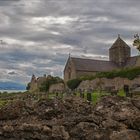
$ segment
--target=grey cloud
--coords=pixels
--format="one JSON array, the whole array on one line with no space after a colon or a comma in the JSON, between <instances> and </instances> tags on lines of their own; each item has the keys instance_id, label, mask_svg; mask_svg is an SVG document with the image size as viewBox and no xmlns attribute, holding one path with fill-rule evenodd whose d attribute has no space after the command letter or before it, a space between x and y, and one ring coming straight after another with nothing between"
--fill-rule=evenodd
<instances>
[{"instance_id":1,"label":"grey cloud","mask_svg":"<svg viewBox=\"0 0 140 140\"><path fill-rule=\"evenodd\" d=\"M13 75L17 74L17 73L13 71L8 73L9 75Z\"/></svg>"},{"instance_id":2,"label":"grey cloud","mask_svg":"<svg viewBox=\"0 0 140 140\"><path fill-rule=\"evenodd\" d=\"M0 1L0 15L2 15L0 18L1 25L0 26L0 41L2 38L7 44L2 46L9 46L4 49L0 48L0 62L2 69L2 73L0 70L0 74L2 74L1 79L5 79L5 77L14 80L19 80L19 78L21 82L29 81L30 77L34 72L37 76L42 75L45 73L53 73L56 75L62 76L64 65L67 59L69 53L75 56L81 56L87 54L99 55L104 56L102 55L108 56L108 49L115 40L117 38L117 34L121 34L122 38L129 40L129 42L133 41L133 34L137 32L138 34L140 31L140 26L139 28L140 21L139 17L140 13L139 6L139 0L106 0L102 1L92 0L63 0L59 1L53 0L29 0L31 1L23 0L18 1ZM36 24L33 23L33 18L41 18L39 17L46 18L52 17L55 19L67 17L75 20L62 24L58 22L50 23L45 22ZM133 55L137 54L136 50L133 48ZM3 72L9 70L10 70L9 74L5 72ZM17 77L14 76L14 71L17 74ZM10 41L12 38L15 42ZM34 43L31 46L30 43Z\"/></svg>"}]
</instances>

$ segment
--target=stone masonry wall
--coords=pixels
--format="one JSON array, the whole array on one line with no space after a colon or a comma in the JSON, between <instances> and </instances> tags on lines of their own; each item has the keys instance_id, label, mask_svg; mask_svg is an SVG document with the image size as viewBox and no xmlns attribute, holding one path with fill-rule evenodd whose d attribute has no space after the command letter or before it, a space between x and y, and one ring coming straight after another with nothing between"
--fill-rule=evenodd
<instances>
[{"instance_id":1,"label":"stone masonry wall","mask_svg":"<svg viewBox=\"0 0 140 140\"><path fill-rule=\"evenodd\" d=\"M57 83L59 84L54 84L50 86L49 91L49 93L52 93L56 91L64 91L65 87L66 86L62 83Z\"/></svg>"},{"instance_id":2,"label":"stone masonry wall","mask_svg":"<svg viewBox=\"0 0 140 140\"><path fill-rule=\"evenodd\" d=\"M131 87L136 84L140 84L140 77L138 77L132 80L130 80L126 78L123 78L117 77L113 79L101 78L100 79L98 78L94 80L89 81L91 80L82 81L78 87L78 89L80 89L85 90L90 88L94 89L98 89L99 85L100 84L102 88L102 89L106 89L104 88L114 86L116 90L117 89L122 89L125 84L129 85Z\"/></svg>"}]
</instances>

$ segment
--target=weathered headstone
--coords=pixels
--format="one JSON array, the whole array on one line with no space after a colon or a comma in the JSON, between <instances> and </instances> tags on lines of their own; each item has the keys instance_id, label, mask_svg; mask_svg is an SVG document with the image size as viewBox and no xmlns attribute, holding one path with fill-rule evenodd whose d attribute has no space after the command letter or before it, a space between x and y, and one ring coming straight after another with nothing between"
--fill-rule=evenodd
<instances>
[{"instance_id":1,"label":"weathered headstone","mask_svg":"<svg viewBox=\"0 0 140 140\"><path fill-rule=\"evenodd\" d=\"M87 99L88 101L92 101L92 89L88 89L87 94Z\"/></svg>"},{"instance_id":2,"label":"weathered headstone","mask_svg":"<svg viewBox=\"0 0 140 140\"><path fill-rule=\"evenodd\" d=\"M130 97L129 92L129 86L128 85L124 85L124 90L126 97Z\"/></svg>"},{"instance_id":3,"label":"weathered headstone","mask_svg":"<svg viewBox=\"0 0 140 140\"><path fill-rule=\"evenodd\" d=\"M56 93L56 97L58 97L58 93L59 91L57 89Z\"/></svg>"},{"instance_id":4,"label":"weathered headstone","mask_svg":"<svg viewBox=\"0 0 140 140\"><path fill-rule=\"evenodd\" d=\"M84 98L84 93L83 91L81 97Z\"/></svg>"},{"instance_id":5,"label":"weathered headstone","mask_svg":"<svg viewBox=\"0 0 140 140\"><path fill-rule=\"evenodd\" d=\"M83 90L79 89L79 93L81 98L82 98L82 91Z\"/></svg>"},{"instance_id":6,"label":"weathered headstone","mask_svg":"<svg viewBox=\"0 0 140 140\"><path fill-rule=\"evenodd\" d=\"M92 98L91 93L88 92L87 95L87 99L88 101L92 101Z\"/></svg>"}]
</instances>

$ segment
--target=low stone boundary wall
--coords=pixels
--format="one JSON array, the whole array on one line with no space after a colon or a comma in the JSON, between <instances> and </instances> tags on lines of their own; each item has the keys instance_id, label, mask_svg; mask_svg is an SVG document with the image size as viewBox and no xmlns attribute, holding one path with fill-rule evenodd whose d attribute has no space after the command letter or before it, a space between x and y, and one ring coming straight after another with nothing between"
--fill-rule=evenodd
<instances>
[{"instance_id":1,"label":"low stone boundary wall","mask_svg":"<svg viewBox=\"0 0 140 140\"><path fill-rule=\"evenodd\" d=\"M122 78L118 77L113 79L102 78L98 78L90 81L91 80L82 81L78 87L77 89L85 90L86 89L91 89L89 88L94 89L101 89L103 90L107 88L108 87L113 87L118 90L123 88L125 86L123 85L128 85L130 88L134 86L135 85L140 85L140 77L138 77L132 80L126 79L128 78Z\"/></svg>"}]
</instances>

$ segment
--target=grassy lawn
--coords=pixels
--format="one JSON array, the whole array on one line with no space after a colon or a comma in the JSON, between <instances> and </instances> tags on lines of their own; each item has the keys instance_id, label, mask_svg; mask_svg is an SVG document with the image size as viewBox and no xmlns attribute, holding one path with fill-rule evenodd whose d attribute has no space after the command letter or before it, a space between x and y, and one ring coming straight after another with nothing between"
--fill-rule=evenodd
<instances>
[{"instance_id":1,"label":"grassy lawn","mask_svg":"<svg viewBox=\"0 0 140 140\"><path fill-rule=\"evenodd\" d=\"M52 99L57 95L55 93L52 93L47 96L49 97L47 98Z\"/></svg>"},{"instance_id":2,"label":"grassy lawn","mask_svg":"<svg viewBox=\"0 0 140 140\"><path fill-rule=\"evenodd\" d=\"M124 98L125 94L123 90L120 90L118 94L118 96L123 96Z\"/></svg>"},{"instance_id":3,"label":"grassy lawn","mask_svg":"<svg viewBox=\"0 0 140 140\"><path fill-rule=\"evenodd\" d=\"M9 97L13 97L12 99L17 98L16 97L16 96L21 94L22 95L31 95L34 100L43 99L41 98L46 98L46 97L50 99L52 99L56 97L56 94L54 93L52 93L47 96L47 93L46 96L42 96L41 94L36 94L26 93L22 94L24 93L11 93L13 94L9 93L11 94L7 93L2 93L4 94L0 94L0 108L7 104L11 99L11 98L7 98ZM99 101L102 96L107 96L111 94L109 93L101 92L101 93L98 91L93 91L95 92L91 93L91 99L93 104L95 104ZM125 96L125 94L123 90L121 90L118 92L118 96ZM58 93L58 97L57 95L58 98L64 98L62 97L66 96L66 94ZM85 91L84 95L84 99L87 100L87 94ZM76 93L76 96L80 97L80 93ZM27 96L26 98L28 98Z\"/></svg>"},{"instance_id":4,"label":"grassy lawn","mask_svg":"<svg viewBox=\"0 0 140 140\"><path fill-rule=\"evenodd\" d=\"M91 96L93 104L95 104L99 101L102 96L106 96L111 95L110 93L102 92L100 93L99 91L95 91L92 93L91 94L92 98ZM123 90L121 90L118 92L118 96L125 96L125 94ZM87 100L87 93L84 93L84 99ZM76 96L80 96L80 93L76 93Z\"/></svg>"},{"instance_id":5,"label":"grassy lawn","mask_svg":"<svg viewBox=\"0 0 140 140\"><path fill-rule=\"evenodd\" d=\"M107 96L111 94L107 93L101 92L103 93L101 93L97 91L96 91L92 93L92 100L93 104L95 104L99 101L102 96Z\"/></svg>"},{"instance_id":6,"label":"grassy lawn","mask_svg":"<svg viewBox=\"0 0 140 140\"><path fill-rule=\"evenodd\" d=\"M94 91L96 92L91 93L91 96L93 104L94 104L99 101L99 100L101 97L102 96L111 95L108 93L101 93L98 91ZM84 93L84 99L87 100L87 93ZM80 96L80 93L76 93L76 96Z\"/></svg>"},{"instance_id":7,"label":"grassy lawn","mask_svg":"<svg viewBox=\"0 0 140 140\"><path fill-rule=\"evenodd\" d=\"M9 101L0 100L0 108L1 108L7 104L8 102Z\"/></svg>"},{"instance_id":8,"label":"grassy lawn","mask_svg":"<svg viewBox=\"0 0 140 140\"><path fill-rule=\"evenodd\" d=\"M52 93L48 95L48 96L49 99L53 99L55 97L63 98L63 94L62 93L58 93L58 95L57 97L55 93Z\"/></svg>"},{"instance_id":9,"label":"grassy lawn","mask_svg":"<svg viewBox=\"0 0 140 140\"><path fill-rule=\"evenodd\" d=\"M93 91L95 92L91 93L92 103L95 104L99 101L102 96L106 96L111 95L110 93L102 92L101 93L98 91ZM121 90L118 92L118 96L125 96L125 94L123 90ZM56 95L55 93L51 93L50 95L49 93L49 99L52 99L57 96ZM87 94L85 91L84 95L84 99L87 100ZM63 98L61 93L57 95L59 96L57 97ZM80 97L80 93L76 93L76 96Z\"/></svg>"}]
</instances>

